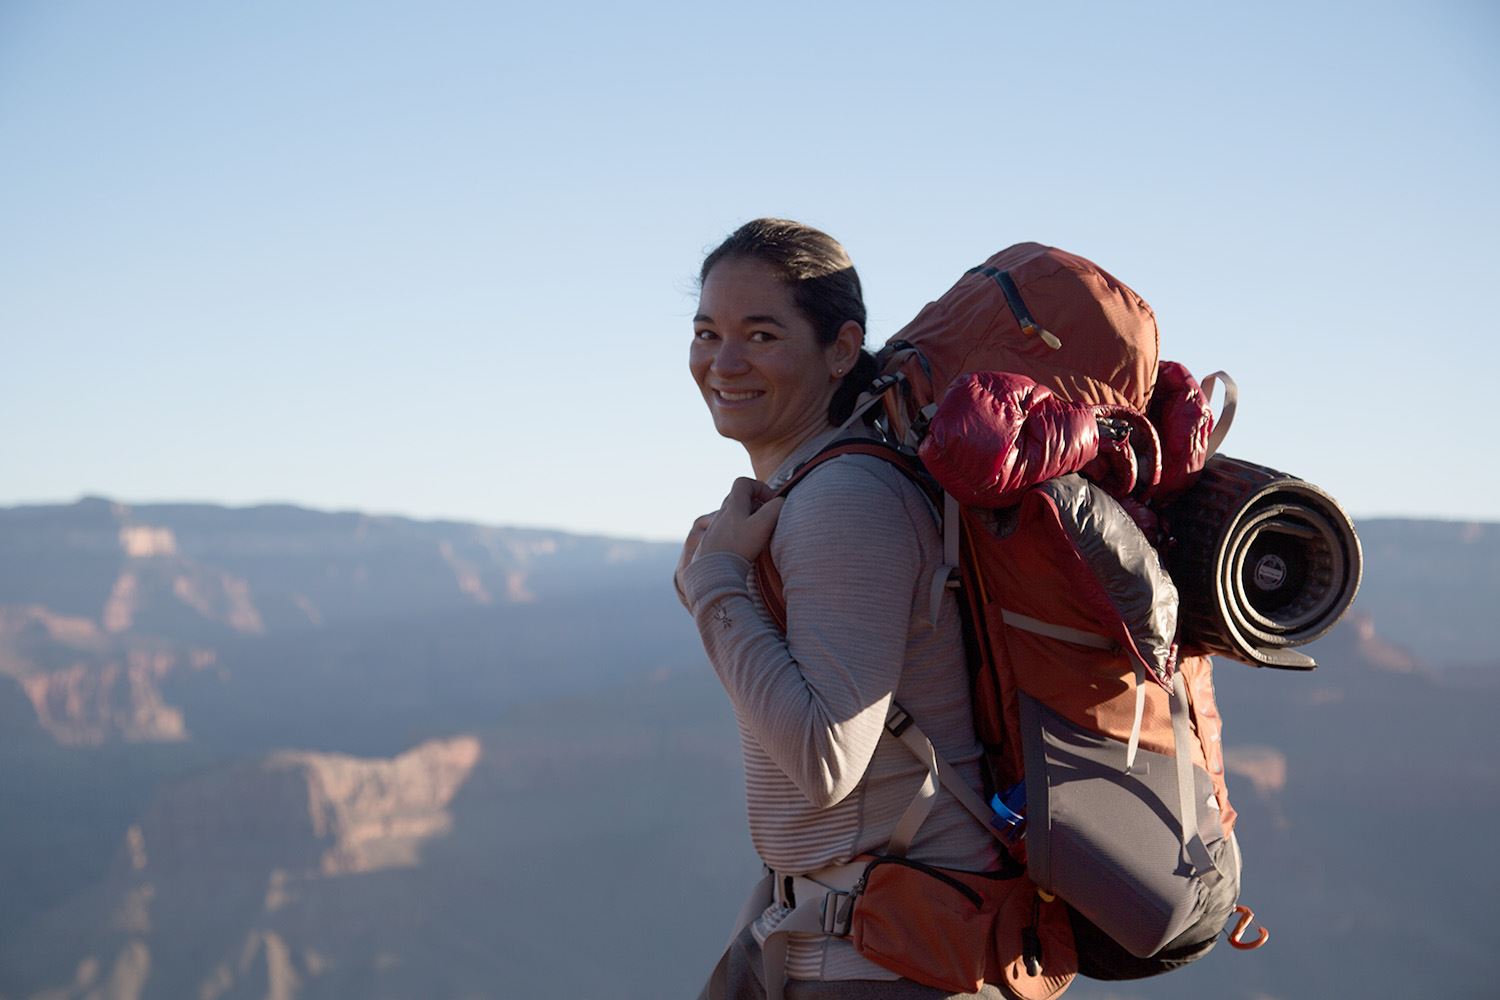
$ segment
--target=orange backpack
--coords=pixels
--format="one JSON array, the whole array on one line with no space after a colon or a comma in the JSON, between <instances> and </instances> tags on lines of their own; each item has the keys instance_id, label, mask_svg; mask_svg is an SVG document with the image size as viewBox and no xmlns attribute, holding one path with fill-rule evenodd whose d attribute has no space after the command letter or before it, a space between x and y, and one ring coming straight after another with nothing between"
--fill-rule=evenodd
<instances>
[{"instance_id":1,"label":"orange backpack","mask_svg":"<svg viewBox=\"0 0 1500 1000\"><path fill-rule=\"evenodd\" d=\"M1173 969L1207 952L1235 908L1240 872L1209 658L1181 653L1177 631L1177 593L1155 550L1158 507L1187 489L1211 452L1208 395L1180 365L1159 364L1155 314L1135 292L1084 258L1029 242L1006 249L973 270L893 337L881 353L882 374L865 399L885 442L838 441L795 472L783 494L822 463L855 452L891 460L927 493L942 516L949 586L958 588L970 641L975 725L990 772L983 798L938 761L941 782L1003 843L1008 864L1024 865L1024 881L1006 880L990 909L989 955L966 966L934 939L942 920L916 908L910 864L881 876L876 859L852 909L856 948L906 977L951 990L977 990L973 975L987 976L1015 996L1055 996L1077 970L1098 978L1135 978ZM772 618L786 625L780 581L767 550L755 565L759 590ZM934 755L918 724L895 705L886 727L925 761ZM1050 422L1028 440L1027 416L1049 407ZM881 943L862 947L861 927ZM1153 401L1159 371L1167 392Z\"/></svg>"}]
</instances>

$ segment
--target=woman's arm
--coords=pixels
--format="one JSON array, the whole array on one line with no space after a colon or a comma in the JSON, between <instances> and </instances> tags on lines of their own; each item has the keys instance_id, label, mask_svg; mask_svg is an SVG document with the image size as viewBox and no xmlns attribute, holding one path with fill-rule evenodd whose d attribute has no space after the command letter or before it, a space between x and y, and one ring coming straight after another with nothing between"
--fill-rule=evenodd
<instances>
[{"instance_id":1,"label":"woman's arm","mask_svg":"<svg viewBox=\"0 0 1500 1000\"><path fill-rule=\"evenodd\" d=\"M682 574L683 586L711 662L730 696L743 726L811 803L820 809L838 803L858 785L873 753L902 670L921 555L912 514L914 490L894 469L877 459L849 455L812 472L786 500L770 546L783 582L788 614L788 632L784 638L753 607L746 583L751 564L742 555L725 551L701 551Z\"/></svg>"}]
</instances>

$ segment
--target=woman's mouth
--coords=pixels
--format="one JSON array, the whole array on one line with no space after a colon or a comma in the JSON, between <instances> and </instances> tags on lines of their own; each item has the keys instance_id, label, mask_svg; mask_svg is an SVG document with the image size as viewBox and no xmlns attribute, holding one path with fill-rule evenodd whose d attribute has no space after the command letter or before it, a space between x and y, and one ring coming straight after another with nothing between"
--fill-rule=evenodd
<instances>
[{"instance_id":1,"label":"woman's mouth","mask_svg":"<svg viewBox=\"0 0 1500 1000\"><path fill-rule=\"evenodd\" d=\"M735 391L719 389L714 389L714 394L716 399L721 402L733 403L747 401L761 396L765 393L760 390L743 390Z\"/></svg>"}]
</instances>

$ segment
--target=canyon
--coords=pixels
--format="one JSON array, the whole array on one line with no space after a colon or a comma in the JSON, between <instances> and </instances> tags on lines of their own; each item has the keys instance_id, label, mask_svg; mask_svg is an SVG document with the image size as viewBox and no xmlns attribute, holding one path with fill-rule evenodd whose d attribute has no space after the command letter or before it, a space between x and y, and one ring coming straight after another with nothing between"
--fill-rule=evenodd
<instances>
[{"instance_id":1,"label":"canyon","mask_svg":"<svg viewBox=\"0 0 1500 1000\"><path fill-rule=\"evenodd\" d=\"M281 507L133 506L94 499L0 513L0 998L523 997L594 995L654 998L695 992L758 866L745 833L735 723L669 582L676 545ZM1500 596L1500 525L1376 520L1359 525L1368 557L1364 590L1345 622L1312 647L1320 668L1301 675L1220 662L1215 678L1226 720L1226 757L1246 858L1246 895L1276 939L1253 957L1221 950L1187 971L1145 984L1076 983L1070 997L1403 995L1414 953L1439 959L1423 986L1471 993L1496 971L1479 909L1500 883L1482 837L1500 809L1491 720L1500 703L1500 665L1482 642L1472 608ZM1469 859L1461 892L1433 865L1403 863L1415 822L1436 820L1445 832L1437 858Z\"/></svg>"}]
</instances>

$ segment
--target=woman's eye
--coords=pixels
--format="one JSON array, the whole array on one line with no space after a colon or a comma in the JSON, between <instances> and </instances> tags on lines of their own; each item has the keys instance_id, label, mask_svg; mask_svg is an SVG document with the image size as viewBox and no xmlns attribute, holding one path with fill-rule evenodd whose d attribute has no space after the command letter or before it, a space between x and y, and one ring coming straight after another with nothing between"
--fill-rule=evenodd
<instances>
[{"instance_id":1,"label":"woman's eye","mask_svg":"<svg viewBox=\"0 0 1500 1000\"><path fill-rule=\"evenodd\" d=\"M694 340L709 340L713 339L717 336L712 329L698 329L694 331Z\"/></svg>"},{"instance_id":2,"label":"woman's eye","mask_svg":"<svg viewBox=\"0 0 1500 1000\"><path fill-rule=\"evenodd\" d=\"M750 336L751 340L757 342L769 342L776 339L775 335L768 331L754 331Z\"/></svg>"}]
</instances>

